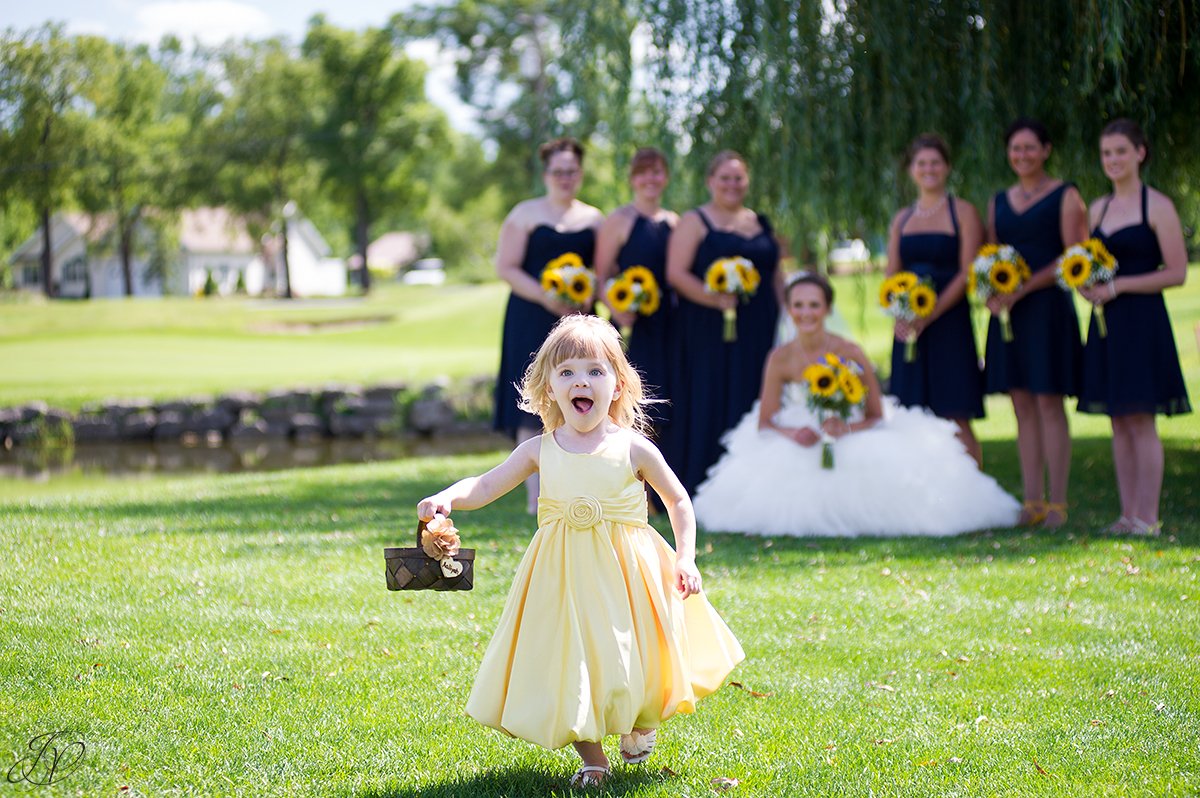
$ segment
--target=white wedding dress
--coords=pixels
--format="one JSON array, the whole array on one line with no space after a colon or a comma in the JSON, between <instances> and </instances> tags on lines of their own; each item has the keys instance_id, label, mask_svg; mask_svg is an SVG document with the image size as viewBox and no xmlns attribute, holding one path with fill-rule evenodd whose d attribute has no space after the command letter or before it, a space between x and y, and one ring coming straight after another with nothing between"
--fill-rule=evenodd
<instances>
[{"instance_id":1,"label":"white wedding dress","mask_svg":"<svg viewBox=\"0 0 1200 798\"><path fill-rule=\"evenodd\" d=\"M773 430L758 430L758 404L721 440L727 451L695 492L694 505L699 524L709 531L730 531L761 535L816 536L946 536L979 529L1015 526L1020 504L978 468L956 437L956 425L920 409L902 408L890 397L884 397L884 419L869 429L847 435L833 442L834 468L821 468L821 444L806 448ZM801 384L785 384L781 407L774 421L782 426L818 428Z\"/></svg>"}]
</instances>

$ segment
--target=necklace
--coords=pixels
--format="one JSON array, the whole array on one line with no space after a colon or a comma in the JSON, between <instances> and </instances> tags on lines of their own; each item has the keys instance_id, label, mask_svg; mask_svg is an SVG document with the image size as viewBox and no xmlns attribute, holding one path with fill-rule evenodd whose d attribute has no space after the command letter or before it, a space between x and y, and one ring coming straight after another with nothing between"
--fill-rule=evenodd
<instances>
[{"instance_id":1,"label":"necklace","mask_svg":"<svg viewBox=\"0 0 1200 798\"><path fill-rule=\"evenodd\" d=\"M933 205L927 209L921 207L919 199L914 205L913 215L919 218L927 218L936 214L947 201L947 195L943 194L941 198Z\"/></svg>"},{"instance_id":2,"label":"necklace","mask_svg":"<svg viewBox=\"0 0 1200 798\"><path fill-rule=\"evenodd\" d=\"M1049 181L1049 177L1044 173L1035 186L1030 190L1026 190L1019 182L1017 185L1017 192L1025 202L1029 202L1034 197L1038 195L1045 184Z\"/></svg>"}]
</instances>

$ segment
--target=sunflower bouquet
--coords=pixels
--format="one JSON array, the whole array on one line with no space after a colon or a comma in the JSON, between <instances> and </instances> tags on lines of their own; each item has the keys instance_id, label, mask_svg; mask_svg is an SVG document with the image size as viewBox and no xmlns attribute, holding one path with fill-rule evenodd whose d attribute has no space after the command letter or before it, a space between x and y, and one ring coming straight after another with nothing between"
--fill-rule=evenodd
<instances>
[{"instance_id":1,"label":"sunflower bouquet","mask_svg":"<svg viewBox=\"0 0 1200 798\"><path fill-rule=\"evenodd\" d=\"M608 281L606 288L606 298L616 312L633 312L643 316L651 316L659 309L661 302L661 289L652 271L643 265L635 265L627 268L616 277ZM631 332L629 325L623 325L620 330L622 338L628 338Z\"/></svg>"},{"instance_id":2,"label":"sunflower bouquet","mask_svg":"<svg viewBox=\"0 0 1200 798\"><path fill-rule=\"evenodd\" d=\"M580 255L574 252L567 252L549 261L543 269L540 280L542 289L549 295L579 309L585 309L593 293L595 280L593 272L584 263Z\"/></svg>"},{"instance_id":3,"label":"sunflower bouquet","mask_svg":"<svg viewBox=\"0 0 1200 798\"><path fill-rule=\"evenodd\" d=\"M846 422L854 410L862 406L865 402L867 392L860 365L851 360L845 360L832 353L826 353L823 359L807 366L802 375L807 384L809 408L815 412L821 426L822 454L821 466L826 469L833 469L833 440L823 429L824 419L835 416Z\"/></svg>"},{"instance_id":4,"label":"sunflower bouquet","mask_svg":"<svg viewBox=\"0 0 1200 798\"><path fill-rule=\"evenodd\" d=\"M1018 290L1031 275L1029 266L1017 250L1011 245L986 244L980 249L972 263L968 278L967 296L982 304L994 296L1011 294ZM1013 339L1009 309L1005 307L998 314L1003 340L1010 343Z\"/></svg>"},{"instance_id":5,"label":"sunflower bouquet","mask_svg":"<svg viewBox=\"0 0 1200 798\"><path fill-rule=\"evenodd\" d=\"M756 293L761 281L761 276L751 261L744 257L717 258L708 268L705 277L705 289L711 293L723 293L735 295L745 302ZM736 307L724 311L724 341L731 342L736 340L736 326L737 312Z\"/></svg>"},{"instance_id":6,"label":"sunflower bouquet","mask_svg":"<svg viewBox=\"0 0 1200 798\"><path fill-rule=\"evenodd\" d=\"M1069 247L1060 258L1057 268L1057 278L1060 286L1067 290L1078 289L1111 282L1115 277L1118 266L1116 259L1098 238L1090 238L1080 243ZM1093 311L1101 337L1107 337L1107 329L1102 305L1093 305Z\"/></svg>"},{"instance_id":7,"label":"sunflower bouquet","mask_svg":"<svg viewBox=\"0 0 1200 798\"><path fill-rule=\"evenodd\" d=\"M930 281L919 277L911 271L901 271L884 280L880 290L880 304L885 314L895 319L911 323L915 320L928 317L936 305L937 295ZM905 362L912 362L915 358L916 334L911 332L905 339Z\"/></svg>"}]
</instances>

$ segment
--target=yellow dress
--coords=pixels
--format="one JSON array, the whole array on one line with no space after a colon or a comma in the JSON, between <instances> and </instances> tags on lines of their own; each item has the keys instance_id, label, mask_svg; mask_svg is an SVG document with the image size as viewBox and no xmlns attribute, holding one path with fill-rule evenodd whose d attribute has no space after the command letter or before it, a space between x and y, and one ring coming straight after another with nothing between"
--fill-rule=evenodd
<instances>
[{"instance_id":1,"label":"yellow dress","mask_svg":"<svg viewBox=\"0 0 1200 798\"><path fill-rule=\"evenodd\" d=\"M732 668L745 657L741 646L702 593L682 600L674 586L675 551L647 522L645 490L631 467L630 448L634 432L611 435L599 451L587 454L566 453L549 432L541 436L539 526L517 570L498 627L486 651L465 709L469 715L485 725L548 748L557 748L576 741L596 741L637 728L655 728L676 712L693 713L696 700L718 689Z\"/></svg>"}]
</instances>

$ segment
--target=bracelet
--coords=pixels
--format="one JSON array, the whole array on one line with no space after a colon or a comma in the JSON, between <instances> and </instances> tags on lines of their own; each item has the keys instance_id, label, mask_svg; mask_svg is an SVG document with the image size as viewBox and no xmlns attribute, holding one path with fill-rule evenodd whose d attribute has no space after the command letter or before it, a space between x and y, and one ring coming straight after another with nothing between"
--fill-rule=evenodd
<instances>
[{"instance_id":1,"label":"bracelet","mask_svg":"<svg viewBox=\"0 0 1200 798\"><path fill-rule=\"evenodd\" d=\"M1117 295L1115 284L1115 280L1109 282L1111 293L1111 299L1115 299Z\"/></svg>"}]
</instances>

